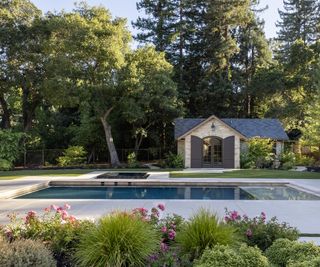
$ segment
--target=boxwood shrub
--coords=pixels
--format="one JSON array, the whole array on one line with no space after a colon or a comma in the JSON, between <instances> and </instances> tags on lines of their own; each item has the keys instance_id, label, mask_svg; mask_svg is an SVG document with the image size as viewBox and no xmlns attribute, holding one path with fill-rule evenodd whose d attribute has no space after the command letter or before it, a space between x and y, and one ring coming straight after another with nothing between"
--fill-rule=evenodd
<instances>
[{"instance_id":1,"label":"boxwood shrub","mask_svg":"<svg viewBox=\"0 0 320 267\"><path fill-rule=\"evenodd\" d=\"M281 267L285 267L290 264L292 265L319 257L320 257L320 247L319 247L312 243L307 242L291 241L287 239L277 239L273 244L273 245L268 248L265 253L269 260L274 266Z\"/></svg>"},{"instance_id":2,"label":"boxwood shrub","mask_svg":"<svg viewBox=\"0 0 320 267\"><path fill-rule=\"evenodd\" d=\"M224 267L228 266L229 267L268 267L268 261L266 257L262 255L262 251L255 247L249 247L244 244L237 248L232 248L228 246L221 245L217 245L212 249L206 249L198 262L195 263L195 267Z\"/></svg>"}]
</instances>

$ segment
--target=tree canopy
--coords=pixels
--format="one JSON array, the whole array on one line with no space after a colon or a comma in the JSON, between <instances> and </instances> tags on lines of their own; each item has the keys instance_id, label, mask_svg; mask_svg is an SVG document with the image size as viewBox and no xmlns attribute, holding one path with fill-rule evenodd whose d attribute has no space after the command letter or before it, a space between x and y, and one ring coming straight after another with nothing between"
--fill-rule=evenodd
<instances>
[{"instance_id":1,"label":"tree canopy","mask_svg":"<svg viewBox=\"0 0 320 267\"><path fill-rule=\"evenodd\" d=\"M126 18L114 18L107 8L90 6L83 2L76 4L72 11L50 12L43 14L30 0L3 0L0 4L0 128L13 132L25 132L23 140L27 149L50 148L65 148L71 145L83 145L91 158L98 151L106 155L105 159L109 158L114 167L120 164L118 152L123 148L137 150L148 147L157 147L166 152L174 147L173 132L174 119L181 116L194 117L207 117L213 114L222 117L253 118L275 117L280 119L288 131L302 132L306 143L318 143L319 92L320 28L320 0L284 0L284 11L279 11L278 32L277 37L267 40L264 31L264 22L260 17L266 8L260 8L259 0L139 0L136 8L144 13L132 24L138 31L135 37L129 32ZM132 39L139 43L137 47L132 46Z\"/></svg>"}]
</instances>

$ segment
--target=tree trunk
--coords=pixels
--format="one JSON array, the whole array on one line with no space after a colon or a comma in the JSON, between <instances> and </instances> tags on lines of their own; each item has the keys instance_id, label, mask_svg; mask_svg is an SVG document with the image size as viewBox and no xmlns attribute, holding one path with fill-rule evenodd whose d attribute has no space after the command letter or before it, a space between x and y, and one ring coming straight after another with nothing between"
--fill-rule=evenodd
<instances>
[{"instance_id":1,"label":"tree trunk","mask_svg":"<svg viewBox=\"0 0 320 267\"><path fill-rule=\"evenodd\" d=\"M33 115L35 108L31 107L29 99L30 93L30 89L26 86L22 86L22 88L23 93L22 94L22 110L23 124L23 128L25 132L26 132L30 131L32 127L32 123ZM36 106L35 104L34 106Z\"/></svg>"},{"instance_id":2,"label":"tree trunk","mask_svg":"<svg viewBox=\"0 0 320 267\"><path fill-rule=\"evenodd\" d=\"M113 140L112 136L111 127L107 121L108 116L112 110L114 108L110 108L100 119L102 123L104 129L105 135L106 140L109 152L111 164L112 167L118 167L120 166L120 162L118 156Z\"/></svg>"},{"instance_id":3,"label":"tree trunk","mask_svg":"<svg viewBox=\"0 0 320 267\"><path fill-rule=\"evenodd\" d=\"M2 113L2 118L0 127L3 129L9 129L11 127L10 116L10 111L8 107L7 103L4 98L4 96L2 93L0 96L0 104L2 108L3 114Z\"/></svg>"},{"instance_id":4,"label":"tree trunk","mask_svg":"<svg viewBox=\"0 0 320 267\"><path fill-rule=\"evenodd\" d=\"M135 139L135 150L136 154L137 154L142 142L143 138L142 134L138 135Z\"/></svg>"}]
</instances>

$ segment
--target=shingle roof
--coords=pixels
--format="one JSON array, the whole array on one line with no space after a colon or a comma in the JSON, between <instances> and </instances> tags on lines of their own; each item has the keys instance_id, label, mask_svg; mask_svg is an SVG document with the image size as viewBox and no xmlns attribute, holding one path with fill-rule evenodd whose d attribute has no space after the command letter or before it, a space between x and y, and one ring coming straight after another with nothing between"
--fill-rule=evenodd
<instances>
[{"instance_id":1,"label":"shingle roof","mask_svg":"<svg viewBox=\"0 0 320 267\"><path fill-rule=\"evenodd\" d=\"M174 134L176 139L184 134L202 122L206 120L207 119L194 119L190 118L180 119L181 118L174 120L175 126L175 132Z\"/></svg>"},{"instance_id":2,"label":"shingle roof","mask_svg":"<svg viewBox=\"0 0 320 267\"><path fill-rule=\"evenodd\" d=\"M249 138L257 136L264 138L270 138L276 140L289 140L289 139L281 123L278 119L243 119L227 118L225 119L221 119L222 121L246 137ZM175 137L176 139L184 134L205 120L206 119L175 119Z\"/></svg>"},{"instance_id":3,"label":"shingle roof","mask_svg":"<svg viewBox=\"0 0 320 267\"><path fill-rule=\"evenodd\" d=\"M278 119L222 119L225 123L241 133L248 138L258 136L264 138L270 138L276 140L289 140L289 139L281 123Z\"/></svg>"}]
</instances>

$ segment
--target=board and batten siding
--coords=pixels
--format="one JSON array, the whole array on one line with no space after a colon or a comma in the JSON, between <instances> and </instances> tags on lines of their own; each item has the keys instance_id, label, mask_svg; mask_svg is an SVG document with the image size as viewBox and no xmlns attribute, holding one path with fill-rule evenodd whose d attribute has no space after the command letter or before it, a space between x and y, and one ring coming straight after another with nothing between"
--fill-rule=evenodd
<instances>
[{"instance_id":1,"label":"board and batten siding","mask_svg":"<svg viewBox=\"0 0 320 267\"><path fill-rule=\"evenodd\" d=\"M233 130L227 126L219 120L213 119L207 122L199 127L195 129L186 136L185 137L184 146L184 150L185 168L191 168L191 136L195 136L202 139L211 136L215 136L224 139L229 137L234 136L234 145L235 149L234 154L234 168L240 168L240 134ZM215 129L213 131L211 127L212 123L216 124L215 125ZM178 150L179 148L179 141L178 143Z\"/></svg>"}]
</instances>

